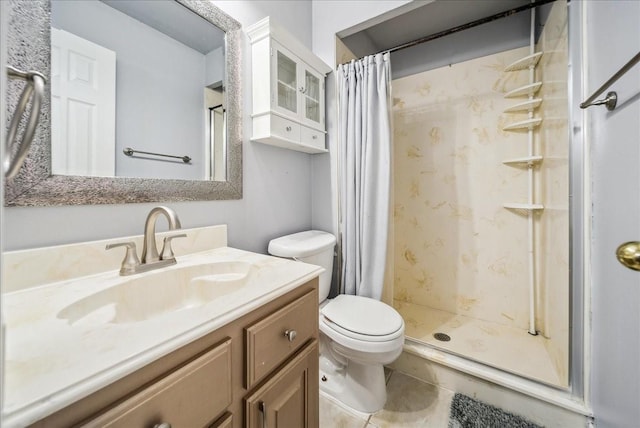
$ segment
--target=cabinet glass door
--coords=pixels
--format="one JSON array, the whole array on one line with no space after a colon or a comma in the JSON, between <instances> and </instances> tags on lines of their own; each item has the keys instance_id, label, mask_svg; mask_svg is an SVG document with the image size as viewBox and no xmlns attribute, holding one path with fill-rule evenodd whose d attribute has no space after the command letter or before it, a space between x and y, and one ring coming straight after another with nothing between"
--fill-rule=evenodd
<instances>
[{"instance_id":1,"label":"cabinet glass door","mask_svg":"<svg viewBox=\"0 0 640 428\"><path fill-rule=\"evenodd\" d=\"M321 109L320 102L320 78L311 73L305 69L303 97L304 101L304 112L305 118L317 123L321 123L320 114Z\"/></svg>"},{"instance_id":2,"label":"cabinet glass door","mask_svg":"<svg viewBox=\"0 0 640 428\"><path fill-rule=\"evenodd\" d=\"M297 113L297 91L296 87L297 71L297 66L295 61L294 61L279 50L277 52L277 100L278 106L283 108L293 113Z\"/></svg>"}]
</instances>

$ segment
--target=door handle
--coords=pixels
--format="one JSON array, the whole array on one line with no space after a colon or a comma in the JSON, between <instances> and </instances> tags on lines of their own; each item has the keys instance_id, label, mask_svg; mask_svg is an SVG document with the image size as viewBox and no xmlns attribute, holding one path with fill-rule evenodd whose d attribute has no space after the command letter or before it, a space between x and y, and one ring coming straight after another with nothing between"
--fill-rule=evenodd
<instances>
[{"instance_id":1,"label":"door handle","mask_svg":"<svg viewBox=\"0 0 640 428\"><path fill-rule=\"evenodd\" d=\"M260 410L262 417L262 428L267 428L267 412L266 405L263 400L258 403L258 409Z\"/></svg>"},{"instance_id":2,"label":"door handle","mask_svg":"<svg viewBox=\"0 0 640 428\"><path fill-rule=\"evenodd\" d=\"M621 244L616 251L616 256L619 262L626 267L633 270L640 271L640 241L632 241Z\"/></svg>"}]
</instances>

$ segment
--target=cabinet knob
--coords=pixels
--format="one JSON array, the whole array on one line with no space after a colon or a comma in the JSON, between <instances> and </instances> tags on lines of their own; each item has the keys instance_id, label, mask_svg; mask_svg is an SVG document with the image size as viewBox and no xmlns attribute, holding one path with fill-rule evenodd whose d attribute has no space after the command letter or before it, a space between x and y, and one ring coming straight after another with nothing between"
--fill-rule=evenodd
<instances>
[{"instance_id":1,"label":"cabinet knob","mask_svg":"<svg viewBox=\"0 0 640 428\"><path fill-rule=\"evenodd\" d=\"M303 87L301 87L299 88L300 92L304 94L306 91L307 90Z\"/></svg>"},{"instance_id":2,"label":"cabinet knob","mask_svg":"<svg viewBox=\"0 0 640 428\"><path fill-rule=\"evenodd\" d=\"M290 132L292 130L291 126L288 126L285 128L287 132Z\"/></svg>"},{"instance_id":3,"label":"cabinet knob","mask_svg":"<svg viewBox=\"0 0 640 428\"><path fill-rule=\"evenodd\" d=\"M170 424L166 422L161 422L163 423L155 424L153 428L171 428L171 424Z\"/></svg>"},{"instance_id":4,"label":"cabinet knob","mask_svg":"<svg viewBox=\"0 0 640 428\"><path fill-rule=\"evenodd\" d=\"M316 140L317 139L317 135L313 135L312 138L312 139Z\"/></svg>"},{"instance_id":5,"label":"cabinet knob","mask_svg":"<svg viewBox=\"0 0 640 428\"><path fill-rule=\"evenodd\" d=\"M294 330L287 330L284 332L284 336L287 337L287 338L289 342L293 342L295 339L297 335L297 332Z\"/></svg>"}]
</instances>

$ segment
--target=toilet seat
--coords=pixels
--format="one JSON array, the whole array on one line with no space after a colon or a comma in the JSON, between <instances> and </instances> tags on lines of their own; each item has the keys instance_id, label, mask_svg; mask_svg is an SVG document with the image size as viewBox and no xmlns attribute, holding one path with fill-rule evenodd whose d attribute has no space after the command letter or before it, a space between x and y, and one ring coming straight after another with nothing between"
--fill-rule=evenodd
<instances>
[{"instance_id":1,"label":"toilet seat","mask_svg":"<svg viewBox=\"0 0 640 428\"><path fill-rule=\"evenodd\" d=\"M321 308L321 324L342 335L352 339L368 342L382 342L393 341L404 334L404 321L395 309L377 300L361 296L339 295Z\"/></svg>"}]
</instances>

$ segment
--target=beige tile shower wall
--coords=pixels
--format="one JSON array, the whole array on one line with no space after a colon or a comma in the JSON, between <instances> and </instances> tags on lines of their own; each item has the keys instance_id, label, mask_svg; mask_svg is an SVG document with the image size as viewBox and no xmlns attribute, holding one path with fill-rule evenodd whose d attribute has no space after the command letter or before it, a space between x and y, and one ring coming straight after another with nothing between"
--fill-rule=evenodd
<instances>
[{"instance_id":1,"label":"beige tile shower wall","mask_svg":"<svg viewBox=\"0 0 640 428\"><path fill-rule=\"evenodd\" d=\"M529 54L528 46L425 72L393 81L394 143L395 299L521 328L528 327L527 230L526 216L503 208L503 202L525 202L527 197L527 169L503 165L502 160L525 156L527 152L527 133L502 131L503 125L527 118L521 115L503 114L504 109L526 99L504 99L505 92L528 83L528 71L504 73L505 66Z\"/></svg>"},{"instance_id":2,"label":"beige tile shower wall","mask_svg":"<svg viewBox=\"0 0 640 428\"><path fill-rule=\"evenodd\" d=\"M567 6L566 1L559 1L554 3L538 43L537 50L544 52L537 67L538 79L543 82L540 95L544 100L538 112L539 116L543 118L543 124L536 133L536 138L540 143L540 149L544 159L537 174L537 188L545 210L538 223L538 275L540 282L539 307L543 334L552 340L545 342L550 355L558 370L559 378L568 381L569 301L569 210L568 202L569 184L568 172L569 168L568 93L568 57Z\"/></svg>"}]
</instances>

